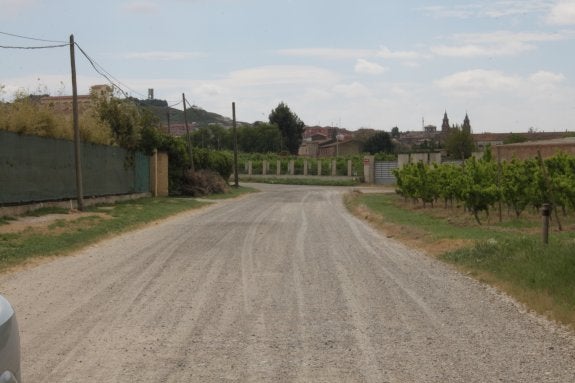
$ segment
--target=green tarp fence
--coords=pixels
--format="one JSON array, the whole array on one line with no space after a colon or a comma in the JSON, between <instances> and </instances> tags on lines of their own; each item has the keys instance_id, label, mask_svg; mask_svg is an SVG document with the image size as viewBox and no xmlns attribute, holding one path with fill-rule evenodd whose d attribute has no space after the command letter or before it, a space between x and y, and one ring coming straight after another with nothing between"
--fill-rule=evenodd
<instances>
[{"instance_id":1,"label":"green tarp fence","mask_svg":"<svg viewBox=\"0 0 575 383\"><path fill-rule=\"evenodd\" d=\"M72 141L31 136L27 136L0 130L0 205L76 198L76 181L74 155L74 145ZM121 148L83 143L80 150L81 156L84 196L88 197L149 192L149 157L140 153L133 154Z\"/></svg>"}]
</instances>

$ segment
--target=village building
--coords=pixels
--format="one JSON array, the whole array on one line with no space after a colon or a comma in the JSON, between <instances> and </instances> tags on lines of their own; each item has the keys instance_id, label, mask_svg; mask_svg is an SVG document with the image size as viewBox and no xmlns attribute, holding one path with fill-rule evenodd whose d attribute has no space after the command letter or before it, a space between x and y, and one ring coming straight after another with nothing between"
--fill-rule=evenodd
<instances>
[{"instance_id":1,"label":"village building","mask_svg":"<svg viewBox=\"0 0 575 383\"><path fill-rule=\"evenodd\" d=\"M112 97L113 89L110 85L95 85L90 88L90 94L86 95L77 95L78 110L81 114L93 106L95 100L102 98L108 100ZM40 98L40 104L48 107L57 112L71 114L73 110L73 96L45 96Z\"/></svg>"}]
</instances>

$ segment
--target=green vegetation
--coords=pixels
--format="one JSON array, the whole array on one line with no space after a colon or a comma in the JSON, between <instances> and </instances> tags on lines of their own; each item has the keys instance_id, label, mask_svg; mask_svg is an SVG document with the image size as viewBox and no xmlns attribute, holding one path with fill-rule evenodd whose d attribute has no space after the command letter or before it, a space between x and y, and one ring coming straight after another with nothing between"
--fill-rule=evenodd
<instances>
[{"instance_id":1,"label":"green vegetation","mask_svg":"<svg viewBox=\"0 0 575 383\"><path fill-rule=\"evenodd\" d=\"M563 222L567 230L558 231L556 222L552 222L552 230L549 245L541 244L541 217L537 212L525 211L519 218L511 208L501 221L492 219L480 226L462 207L438 208L414 204L395 194L355 194L347 197L347 205L353 212L382 226L388 234L438 256L445 261L453 264L482 281L489 283L505 291L534 310L575 328L575 257L573 251L575 244L575 216L563 216Z\"/></svg>"},{"instance_id":2,"label":"green vegetation","mask_svg":"<svg viewBox=\"0 0 575 383\"><path fill-rule=\"evenodd\" d=\"M544 203L550 203L565 214L575 211L575 157L562 154L557 155L544 161L540 159L504 162L499 166L492 158L488 149L481 161L471 157L461 166L451 164L429 165L421 163L408 165L395 171L398 194L414 201L420 201L425 205L443 198L445 207L456 202L461 202L473 215L478 223L481 223L480 215L489 218L489 214L500 203L514 211L517 217L529 207L539 210Z\"/></svg>"},{"instance_id":3,"label":"green vegetation","mask_svg":"<svg viewBox=\"0 0 575 383\"><path fill-rule=\"evenodd\" d=\"M286 148L289 153L293 155L297 154L302 141L304 128L305 124L299 118L285 103L281 102L274 110L272 110L269 116L269 122L277 127L281 133L282 141L282 146Z\"/></svg>"},{"instance_id":4,"label":"green vegetation","mask_svg":"<svg viewBox=\"0 0 575 383\"><path fill-rule=\"evenodd\" d=\"M372 154L383 153L394 153L395 149L395 146L392 140L392 137L390 133L382 131L378 131L367 139L363 146L363 150L368 153Z\"/></svg>"},{"instance_id":5,"label":"green vegetation","mask_svg":"<svg viewBox=\"0 0 575 383\"><path fill-rule=\"evenodd\" d=\"M26 213L25 216L30 216L37 217L46 215L51 214L67 214L70 212L66 209L57 207L43 207L45 208L40 208Z\"/></svg>"},{"instance_id":6,"label":"green vegetation","mask_svg":"<svg viewBox=\"0 0 575 383\"><path fill-rule=\"evenodd\" d=\"M196 209L207 204L190 198L146 198L142 199L90 207L77 219L71 214L55 221L48 226L38 227L29 227L22 231L11 232L5 231L0 233L0 270L20 264L31 258L66 254L113 235L131 230L161 219L192 209ZM239 188L225 196L230 197L235 197L241 194L252 192L250 188ZM53 214L61 210L43 209L35 214ZM2 218L7 221L15 218Z\"/></svg>"},{"instance_id":7,"label":"green vegetation","mask_svg":"<svg viewBox=\"0 0 575 383\"><path fill-rule=\"evenodd\" d=\"M445 260L464 267L478 277L501 287L540 313L552 313L552 318L575 327L575 257L573 253L575 242L573 238L569 239L557 238L548 245L542 244L540 240L532 236L510 236L501 241L483 241L470 248L466 248L451 252L443 256Z\"/></svg>"}]
</instances>

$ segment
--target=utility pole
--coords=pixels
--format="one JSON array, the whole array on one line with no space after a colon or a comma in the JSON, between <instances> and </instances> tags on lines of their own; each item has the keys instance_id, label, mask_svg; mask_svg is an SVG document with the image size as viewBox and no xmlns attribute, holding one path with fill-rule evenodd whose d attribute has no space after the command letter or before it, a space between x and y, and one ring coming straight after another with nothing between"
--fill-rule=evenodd
<instances>
[{"instance_id":1,"label":"utility pole","mask_svg":"<svg viewBox=\"0 0 575 383\"><path fill-rule=\"evenodd\" d=\"M184 110L184 118L186 130L188 146L189 155L190 159L190 169L193 174L195 171L193 158L192 145L190 133L188 125L187 115L186 100L185 95L186 94L182 93L182 97Z\"/></svg>"},{"instance_id":2,"label":"utility pole","mask_svg":"<svg viewBox=\"0 0 575 383\"><path fill-rule=\"evenodd\" d=\"M80 149L79 115L78 108L77 82L76 79L75 52L75 45L73 33L70 37L70 48L71 70L72 81L73 101L73 118L75 163L76 181L77 203L79 212L84 210L83 198L82 171Z\"/></svg>"},{"instance_id":3,"label":"utility pole","mask_svg":"<svg viewBox=\"0 0 575 383\"><path fill-rule=\"evenodd\" d=\"M233 135L234 157L234 187L238 188L239 186L238 167L238 155L237 138L236 119L235 102L232 102L233 122Z\"/></svg>"},{"instance_id":4,"label":"utility pole","mask_svg":"<svg viewBox=\"0 0 575 383\"><path fill-rule=\"evenodd\" d=\"M168 130L168 134L171 134L170 116L169 108L167 112L166 111L167 122Z\"/></svg>"}]
</instances>

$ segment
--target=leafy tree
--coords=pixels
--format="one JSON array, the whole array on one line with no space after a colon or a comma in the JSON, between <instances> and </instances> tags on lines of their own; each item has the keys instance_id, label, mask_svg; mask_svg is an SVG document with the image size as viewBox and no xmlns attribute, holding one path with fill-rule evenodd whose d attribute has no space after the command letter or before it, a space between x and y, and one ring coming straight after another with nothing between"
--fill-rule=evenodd
<instances>
[{"instance_id":1,"label":"leafy tree","mask_svg":"<svg viewBox=\"0 0 575 383\"><path fill-rule=\"evenodd\" d=\"M455 158L463 160L469 158L474 150L475 146L471 133L465 130L458 126L456 126L451 129L449 134L446 140L445 147L449 156Z\"/></svg>"},{"instance_id":2,"label":"leafy tree","mask_svg":"<svg viewBox=\"0 0 575 383\"><path fill-rule=\"evenodd\" d=\"M394 145L391 138L391 135L386 132L381 131L377 132L367 139L363 146L363 151L371 154L375 154L380 152L389 153L393 153L394 149Z\"/></svg>"},{"instance_id":3,"label":"leafy tree","mask_svg":"<svg viewBox=\"0 0 575 383\"><path fill-rule=\"evenodd\" d=\"M269 116L269 123L277 126L281 134L283 145L291 154L297 154L302 141L304 128L304 124L295 113L293 113L287 105L282 102L273 110L272 110Z\"/></svg>"},{"instance_id":4,"label":"leafy tree","mask_svg":"<svg viewBox=\"0 0 575 383\"><path fill-rule=\"evenodd\" d=\"M158 119L150 112L140 107L132 101L125 99L112 98L108 100L102 99L98 103L97 111L99 118L109 126L112 132L115 142L122 147L129 150L136 150L140 141L142 128L157 125Z\"/></svg>"},{"instance_id":5,"label":"leafy tree","mask_svg":"<svg viewBox=\"0 0 575 383\"><path fill-rule=\"evenodd\" d=\"M503 140L503 144L509 144L526 142L529 139L523 135L521 135L516 133L512 133Z\"/></svg>"},{"instance_id":6,"label":"leafy tree","mask_svg":"<svg viewBox=\"0 0 575 383\"><path fill-rule=\"evenodd\" d=\"M399 138L400 136L400 132L398 127L396 126L397 127L393 127L391 131L391 137L394 138Z\"/></svg>"},{"instance_id":7,"label":"leafy tree","mask_svg":"<svg viewBox=\"0 0 575 383\"><path fill-rule=\"evenodd\" d=\"M257 122L252 126L245 126L238 128L238 146L240 151L248 153L265 153L280 152L282 139L280 132L276 126L268 123L261 122Z\"/></svg>"}]
</instances>

